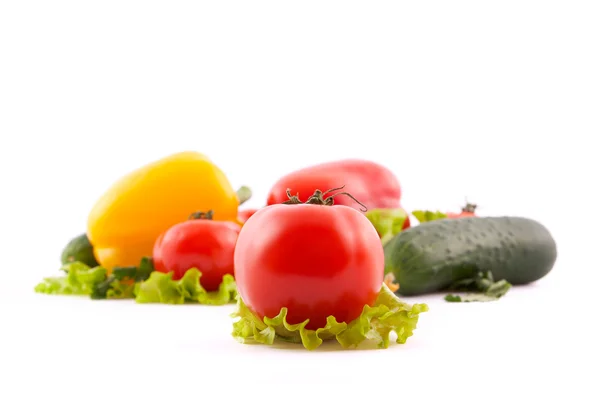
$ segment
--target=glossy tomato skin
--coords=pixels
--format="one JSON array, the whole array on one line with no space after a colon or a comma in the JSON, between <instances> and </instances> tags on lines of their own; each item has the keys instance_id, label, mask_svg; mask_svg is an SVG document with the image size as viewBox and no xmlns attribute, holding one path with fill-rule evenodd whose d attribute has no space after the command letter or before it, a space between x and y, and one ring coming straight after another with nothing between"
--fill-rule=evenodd
<instances>
[{"instance_id":1,"label":"glossy tomato skin","mask_svg":"<svg viewBox=\"0 0 600 400\"><path fill-rule=\"evenodd\" d=\"M372 161L357 159L343 159L314 165L294 171L280 178L270 190L267 200L267 205L279 204L288 200L285 190L290 189L293 195L298 194L299 199L304 203L317 189L323 192L346 185L343 190L351 194L368 208L396 208L400 207L401 188L397 177L387 168ZM334 199L336 204L349 206L358 209L362 207L348 196L338 196Z\"/></svg>"},{"instance_id":2,"label":"glossy tomato skin","mask_svg":"<svg viewBox=\"0 0 600 400\"><path fill-rule=\"evenodd\" d=\"M157 238L153 251L153 259L155 270L166 273L173 271L173 279L181 279L188 269L195 267L202 272L200 283L208 291L217 290L224 274L234 274L234 249L240 230L240 226L233 222L216 221L203 219L187 220L173 226Z\"/></svg>"},{"instance_id":3,"label":"glossy tomato skin","mask_svg":"<svg viewBox=\"0 0 600 400\"><path fill-rule=\"evenodd\" d=\"M298 323L310 318L308 329L316 329L325 325L327 316L332 315L339 321L350 322L360 315L365 304L373 305L382 284L384 268L384 254L378 234L367 218L358 211L350 207L303 204L293 205L272 205L257 211L241 229L235 252L235 274L239 293L245 304L260 318L277 316L283 306L288 308L287 322Z\"/></svg>"}]
</instances>

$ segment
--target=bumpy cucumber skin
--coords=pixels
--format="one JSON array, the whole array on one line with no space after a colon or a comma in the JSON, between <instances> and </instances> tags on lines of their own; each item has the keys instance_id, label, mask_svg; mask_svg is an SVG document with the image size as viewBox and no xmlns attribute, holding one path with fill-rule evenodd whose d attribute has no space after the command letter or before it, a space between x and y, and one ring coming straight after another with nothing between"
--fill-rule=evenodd
<instances>
[{"instance_id":1,"label":"bumpy cucumber skin","mask_svg":"<svg viewBox=\"0 0 600 400\"><path fill-rule=\"evenodd\" d=\"M442 219L424 223L399 233L384 246L385 260L385 273L392 272L400 288L396 293L407 296L431 293L445 289L455 281L471 277L478 271L491 271L495 280L505 279L513 285L525 284L538 280L550 272L554 265L557 257L557 250L555 241L546 227L536 221L521 217L469 217L458 219Z\"/></svg>"}]
</instances>

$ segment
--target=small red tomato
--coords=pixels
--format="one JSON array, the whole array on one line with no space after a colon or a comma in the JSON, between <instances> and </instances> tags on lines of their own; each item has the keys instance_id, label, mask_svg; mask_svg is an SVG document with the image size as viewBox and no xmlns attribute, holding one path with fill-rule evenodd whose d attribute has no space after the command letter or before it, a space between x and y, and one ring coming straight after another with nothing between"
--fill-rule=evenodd
<instances>
[{"instance_id":1,"label":"small red tomato","mask_svg":"<svg viewBox=\"0 0 600 400\"><path fill-rule=\"evenodd\" d=\"M403 230L410 228L411 225L410 220L408 213L403 224L402 229Z\"/></svg>"},{"instance_id":2,"label":"small red tomato","mask_svg":"<svg viewBox=\"0 0 600 400\"><path fill-rule=\"evenodd\" d=\"M198 219L194 218L174 225L158 237L155 243L153 251L153 259L155 270L166 273L173 271L173 279L181 279L187 270L196 267L202 274L200 280L201 285L208 291L214 291L218 289L224 274L234 274L234 251L240 228L237 223L226 221L213 221L211 213L197 213Z\"/></svg>"},{"instance_id":3,"label":"small red tomato","mask_svg":"<svg viewBox=\"0 0 600 400\"><path fill-rule=\"evenodd\" d=\"M362 213L351 207L340 205L308 204L275 204L259 210L242 227L235 250L235 275L239 293L245 304L260 318L277 316L283 306L288 308L287 321L293 324L309 319L308 330L325 326L328 315L333 315L339 321L349 322L361 315L364 305L373 305L381 288L384 270L384 255L379 236L373 225Z\"/></svg>"},{"instance_id":4,"label":"small red tomato","mask_svg":"<svg viewBox=\"0 0 600 400\"><path fill-rule=\"evenodd\" d=\"M446 214L448 218L452 219L468 217L475 217L476 204L468 203L467 203L465 207L463 207L460 213L456 213L450 212Z\"/></svg>"},{"instance_id":5,"label":"small red tomato","mask_svg":"<svg viewBox=\"0 0 600 400\"><path fill-rule=\"evenodd\" d=\"M258 209L244 209L246 210L242 210L238 211L238 219L241 223L245 223Z\"/></svg>"}]
</instances>

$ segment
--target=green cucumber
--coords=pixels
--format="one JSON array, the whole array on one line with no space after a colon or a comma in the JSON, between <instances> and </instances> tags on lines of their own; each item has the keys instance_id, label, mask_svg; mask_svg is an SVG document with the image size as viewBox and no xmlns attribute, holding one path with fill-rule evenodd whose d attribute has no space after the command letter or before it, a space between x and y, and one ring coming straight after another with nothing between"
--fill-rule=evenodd
<instances>
[{"instance_id":1,"label":"green cucumber","mask_svg":"<svg viewBox=\"0 0 600 400\"><path fill-rule=\"evenodd\" d=\"M557 257L557 250L555 241L546 227L536 221L521 217L467 217L455 219L440 219L421 224L400 232L384 245L385 261L385 273L392 273L399 288L397 294L409 296L437 292L448 288L453 284L462 280L476 277L480 273L491 273L495 280L505 280L514 285L526 284L538 280L550 272L554 265Z\"/></svg>"},{"instance_id":2,"label":"green cucumber","mask_svg":"<svg viewBox=\"0 0 600 400\"><path fill-rule=\"evenodd\" d=\"M61 259L62 265L64 265L78 261L90 267L95 267L99 265L98 261L96 259L93 251L93 247L85 233L83 233L69 241L69 242L65 247L61 255Z\"/></svg>"}]
</instances>

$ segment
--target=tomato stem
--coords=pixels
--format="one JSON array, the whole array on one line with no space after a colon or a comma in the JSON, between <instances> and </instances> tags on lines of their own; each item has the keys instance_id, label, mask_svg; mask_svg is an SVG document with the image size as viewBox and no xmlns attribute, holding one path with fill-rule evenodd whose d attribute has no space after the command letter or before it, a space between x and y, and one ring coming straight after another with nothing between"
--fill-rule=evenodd
<instances>
[{"instance_id":1,"label":"tomato stem","mask_svg":"<svg viewBox=\"0 0 600 400\"><path fill-rule=\"evenodd\" d=\"M323 196L331 192L343 189L345 185L338 188L333 188L328 190L324 192L318 189L303 203L299 198L299 194L293 195L292 196L291 191L289 188L285 191L289 199L282 204L310 204L331 206L334 205L334 197L341 195L346 195L352 199L357 203L362 206L361 211L366 212L368 208L348 192L341 192L335 193L325 199Z\"/></svg>"},{"instance_id":2,"label":"tomato stem","mask_svg":"<svg viewBox=\"0 0 600 400\"><path fill-rule=\"evenodd\" d=\"M468 200L466 200L466 205L462 208L462 212L471 213L475 213L477 206L476 204L468 202Z\"/></svg>"},{"instance_id":3,"label":"tomato stem","mask_svg":"<svg viewBox=\"0 0 600 400\"><path fill-rule=\"evenodd\" d=\"M199 219L212 220L214 215L214 214L213 210L209 210L208 212L195 212L190 215L188 219L191 220L195 219Z\"/></svg>"}]
</instances>

